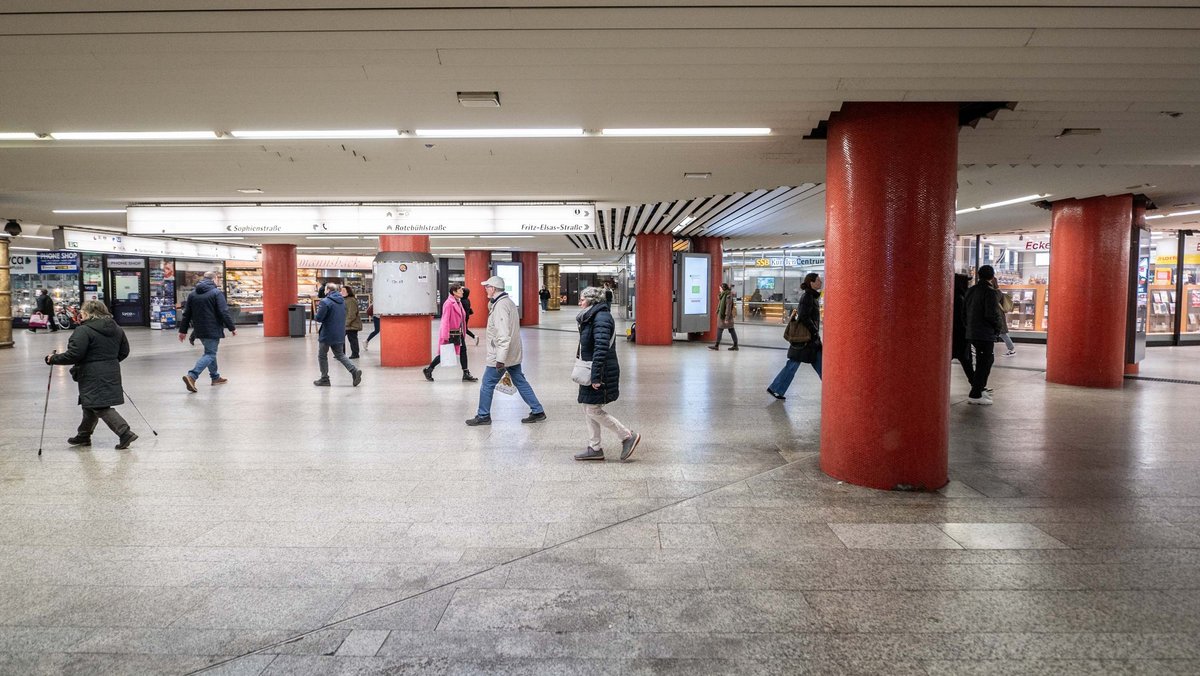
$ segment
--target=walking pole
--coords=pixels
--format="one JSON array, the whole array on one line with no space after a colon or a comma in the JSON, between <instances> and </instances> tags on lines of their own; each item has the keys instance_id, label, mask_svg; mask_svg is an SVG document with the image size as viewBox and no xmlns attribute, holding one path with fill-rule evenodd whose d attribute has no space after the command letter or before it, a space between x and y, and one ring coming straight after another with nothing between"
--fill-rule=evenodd
<instances>
[{"instance_id":1,"label":"walking pole","mask_svg":"<svg viewBox=\"0 0 1200 676\"><path fill-rule=\"evenodd\" d=\"M39 442L38 455L40 458L43 449L45 428L47 419L48 408L48 404L50 393L50 389L53 376L53 369L51 365L47 386L42 425L41 430L41 434ZM52 355L57 354L57 350L53 350Z\"/></svg>"},{"instance_id":2,"label":"walking pole","mask_svg":"<svg viewBox=\"0 0 1200 676\"><path fill-rule=\"evenodd\" d=\"M124 396L134 408L139 415L150 429L155 436L158 436L157 432L154 429L150 424L144 415L136 405L126 391L123 389Z\"/></svg>"}]
</instances>

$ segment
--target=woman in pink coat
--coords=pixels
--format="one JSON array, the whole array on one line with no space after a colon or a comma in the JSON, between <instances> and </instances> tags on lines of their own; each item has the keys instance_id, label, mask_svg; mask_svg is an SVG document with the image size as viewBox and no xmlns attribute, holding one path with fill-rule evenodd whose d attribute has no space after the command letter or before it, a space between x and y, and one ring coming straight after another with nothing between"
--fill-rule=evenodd
<instances>
[{"instance_id":1,"label":"woman in pink coat","mask_svg":"<svg viewBox=\"0 0 1200 676\"><path fill-rule=\"evenodd\" d=\"M474 382L479 380L470 374L468 367L468 359L464 336L467 329L466 314L460 301L464 290L462 284L454 283L449 286L449 296L443 305L439 333L439 346L450 344L454 345L459 358L463 373L462 380L466 382ZM425 377L430 383L434 380L432 372L441 363L440 352L423 371Z\"/></svg>"}]
</instances>

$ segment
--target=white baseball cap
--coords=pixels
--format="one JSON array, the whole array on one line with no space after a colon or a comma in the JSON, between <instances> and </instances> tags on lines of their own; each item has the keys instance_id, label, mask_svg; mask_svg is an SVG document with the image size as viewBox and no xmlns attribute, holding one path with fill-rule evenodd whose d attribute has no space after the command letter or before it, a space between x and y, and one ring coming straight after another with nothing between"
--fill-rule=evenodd
<instances>
[{"instance_id":1,"label":"white baseball cap","mask_svg":"<svg viewBox=\"0 0 1200 676\"><path fill-rule=\"evenodd\" d=\"M483 286L488 286L493 287L499 290L505 290L505 282L502 277L494 275L482 283Z\"/></svg>"}]
</instances>

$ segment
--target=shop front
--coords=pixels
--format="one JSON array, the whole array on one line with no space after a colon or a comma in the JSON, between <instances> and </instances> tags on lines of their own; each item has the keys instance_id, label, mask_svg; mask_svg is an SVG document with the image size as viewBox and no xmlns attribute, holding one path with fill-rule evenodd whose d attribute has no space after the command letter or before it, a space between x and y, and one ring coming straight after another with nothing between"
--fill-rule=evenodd
<instances>
[{"instance_id":1,"label":"shop front","mask_svg":"<svg viewBox=\"0 0 1200 676\"><path fill-rule=\"evenodd\" d=\"M56 310L80 306L85 292L83 269L87 258L76 252L56 251L41 251L10 256L10 270L12 282L12 312L14 328L27 328L29 316L36 311L36 291L43 288L54 303Z\"/></svg>"},{"instance_id":2,"label":"shop front","mask_svg":"<svg viewBox=\"0 0 1200 676\"><path fill-rule=\"evenodd\" d=\"M723 255L723 281L731 285L734 295L737 299L736 321L744 323L782 322L789 312L797 306L802 294L801 285L805 276L810 273L824 274L824 248L789 249L770 250L726 251Z\"/></svg>"},{"instance_id":3,"label":"shop front","mask_svg":"<svg viewBox=\"0 0 1200 676\"><path fill-rule=\"evenodd\" d=\"M361 311L365 312L370 303L372 284L372 256L297 255L297 303L315 308L315 304L323 294L324 284L332 282L355 289ZM261 259L248 261L225 261L225 290L235 322L239 324L256 324L262 322L263 302L263 273Z\"/></svg>"}]
</instances>

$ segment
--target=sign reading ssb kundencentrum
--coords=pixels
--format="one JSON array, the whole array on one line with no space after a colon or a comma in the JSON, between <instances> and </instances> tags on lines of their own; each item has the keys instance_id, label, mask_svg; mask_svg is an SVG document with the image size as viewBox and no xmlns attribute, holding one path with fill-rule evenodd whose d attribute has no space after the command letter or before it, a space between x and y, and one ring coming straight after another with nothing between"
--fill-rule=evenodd
<instances>
[{"instance_id":1,"label":"sign reading ssb kundencentrum","mask_svg":"<svg viewBox=\"0 0 1200 676\"><path fill-rule=\"evenodd\" d=\"M480 205L468 204L443 206L394 204L352 205L132 205L127 210L127 229L129 234L158 235L293 235L352 234L360 235L415 234L421 235L456 234L583 234L596 232L596 205L589 203L554 205Z\"/></svg>"}]
</instances>

